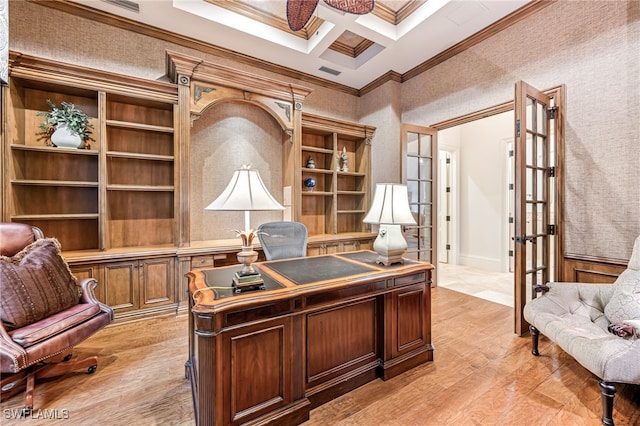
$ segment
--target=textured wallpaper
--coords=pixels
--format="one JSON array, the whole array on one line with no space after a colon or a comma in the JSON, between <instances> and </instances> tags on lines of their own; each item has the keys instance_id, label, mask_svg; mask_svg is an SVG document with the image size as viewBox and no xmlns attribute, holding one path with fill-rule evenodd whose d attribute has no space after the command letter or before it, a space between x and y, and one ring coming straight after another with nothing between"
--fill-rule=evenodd
<instances>
[{"instance_id":1,"label":"textured wallpaper","mask_svg":"<svg viewBox=\"0 0 640 426\"><path fill-rule=\"evenodd\" d=\"M195 241L202 240L225 239L235 238L234 229L242 229L244 225L244 212L204 211L205 207L221 194L231 179L233 172L245 164L249 164L259 172L261 178L272 196L283 203L282 182L283 133L278 123L266 112L254 105L226 102L206 110L201 117L194 122L191 132L190 155L190 207L191 239ZM256 229L259 224L271 221L282 220L282 211L252 212L250 226Z\"/></svg>"},{"instance_id":2,"label":"textured wallpaper","mask_svg":"<svg viewBox=\"0 0 640 426\"><path fill-rule=\"evenodd\" d=\"M11 36L9 44L10 49L39 56L122 74L155 80L167 80L165 75L166 64L165 51L169 50L199 57L204 60L276 79L283 78L277 74L221 57L180 46L149 37L70 15L35 3L16 0L9 2L11 18L9 23ZM344 93L339 93L321 86L289 79L292 82L308 87L312 90L304 105L304 111L337 118L356 121L358 98Z\"/></svg>"},{"instance_id":3,"label":"textured wallpaper","mask_svg":"<svg viewBox=\"0 0 640 426\"><path fill-rule=\"evenodd\" d=\"M402 84L402 122L427 125L490 107L513 99L514 85L517 80L523 80L540 89L549 89L562 84L566 85L565 205L566 235L565 253L628 260L634 240L640 232L640 1L567 1L557 3L426 72Z\"/></svg>"}]
</instances>

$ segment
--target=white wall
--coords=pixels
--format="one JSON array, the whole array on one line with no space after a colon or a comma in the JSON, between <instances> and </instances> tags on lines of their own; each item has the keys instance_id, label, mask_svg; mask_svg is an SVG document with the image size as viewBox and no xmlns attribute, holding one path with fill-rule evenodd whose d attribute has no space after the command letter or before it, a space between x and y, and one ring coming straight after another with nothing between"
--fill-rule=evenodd
<instances>
[{"instance_id":1,"label":"white wall","mask_svg":"<svg viewBox=\"0 0 640 426\"><path fill-rule=\"evenodd\" d=\"M452 216L453 226L457 229L453 232L457 237L452 246L457 263L493 271L508 272L508 225L507 206L508 202L507 149L506 142L513 139L513 112L504 113L440 131L438 137L439 148L454 152L453 161L457 161L456 167L457 175L453 177L452 194L455 212Z\"/></svg>"}]
</instances>

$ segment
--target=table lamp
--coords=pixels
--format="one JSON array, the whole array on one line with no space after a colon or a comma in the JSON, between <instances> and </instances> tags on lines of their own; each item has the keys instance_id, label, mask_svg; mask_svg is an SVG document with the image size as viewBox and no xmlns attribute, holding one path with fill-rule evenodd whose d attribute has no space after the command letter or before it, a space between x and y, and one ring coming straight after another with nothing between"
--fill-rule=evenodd
<instances>
[{"instance_id":1,"label":"table lamp","mask_svg":"<svg viewBox=\"0 0 640 426\"><path fill-rule=\"evenodd\" d=\"M237 255L238 260L244 267L234 275L233 282L236 292L251 289L264 288L262 276L250 265L258 259L258 253L253 250L253 240L256 234L250 226L250 211L284 210L283 206L271 196L260 177L258 171L251 169L251 165L242 165L241 169L236 170L226 188L205 210L229 211L244 211L245 222L243 231L235 230L242 240L242 249Z\"/></svg>"},{"instance_id":2,"label":"table lamp","mask_svg":"<svg viewBox=\"0 0 640 426\"><path fill-rule=\"evenodd\" d=\"M404 263L403 255L408 247L400 225L415 225L416 223L410 210L408 199L408 191L405 185L389 183L377 184L372 205L362 222L372 224L380 224L379 232L373 246L378 255L376 262L387 266L394 263Z\"/></svg>"}]
</instances>

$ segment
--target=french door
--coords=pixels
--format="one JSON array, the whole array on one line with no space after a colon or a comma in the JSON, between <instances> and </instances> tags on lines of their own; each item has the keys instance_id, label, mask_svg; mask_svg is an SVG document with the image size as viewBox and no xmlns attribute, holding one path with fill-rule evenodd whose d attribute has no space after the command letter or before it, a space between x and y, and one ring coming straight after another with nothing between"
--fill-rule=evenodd
<instances>
[{"instance_id":1,"label":"french door","mask_svg":"<svg viewBox=\"0 0 640 426\"><path fill-rule=\"evenodd\" d=\"M523 316L523 308L527 301L535 297L534 287L554 279L553 272L555 268L554 259L557 241L554 237L556 230L555 212L557 208L556 176L558 172L556 165L557 116L558 108L549 96L520 80L515 87L515 165L514 242L515 254L514 267L515 271L514 288L515 308L514 322L515 334L522 335L528 331L528 325Z\"/></svg>"},{"instance_id":2,"label":"french door","mask_svg":"<svg viewBox=\"0 0 640 426\"><path fill-rule=\"evenodd\" d=\"M407 124L401 124L401 157L402 181L407 185L409 197L409 205L417 225L404 227L404 232L408 245L406 257L437 264L437 236L436 232L437 214L437 185L438 156L436 135L438 130L432 128ZM437 282L434 275L433 280Z\"/></svg>"}]
</instances>

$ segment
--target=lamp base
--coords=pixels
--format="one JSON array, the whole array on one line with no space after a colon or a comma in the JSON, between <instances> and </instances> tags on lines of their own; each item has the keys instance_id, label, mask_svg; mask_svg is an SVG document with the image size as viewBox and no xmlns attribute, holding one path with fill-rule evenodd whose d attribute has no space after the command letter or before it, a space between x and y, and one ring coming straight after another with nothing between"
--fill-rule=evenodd
<instances>
[{"instance_id":1,"label":"lamp base","mask_svg":"<svg viewBox=\"0 0 640 426\"><path fill-rule=\"evenodd\" d=\"M254 251L251 246L243 246L241 251L237 253L237 259L243 266L242 270L234 274L233 281L233 286L235 289L235 293L239 293L243 291L262 289L265 289L263 280L260 274L253 268L252 263L256 261L258 257L258 252Z\"/></svg>"},{"instance_id":2,"label":"lamp base","mask_svg":"<svg viewBox=\"0 0 640 426\"><path fill-rule=\"evenodd\" d=\"M375 263L387 266L396 263L404 263L404 258L402 257L406 251L407 247L400 225L386 224L381 224L379 230L378 236L374 242L373 248L378 255Z\"/></svg>"}]
</instances>

